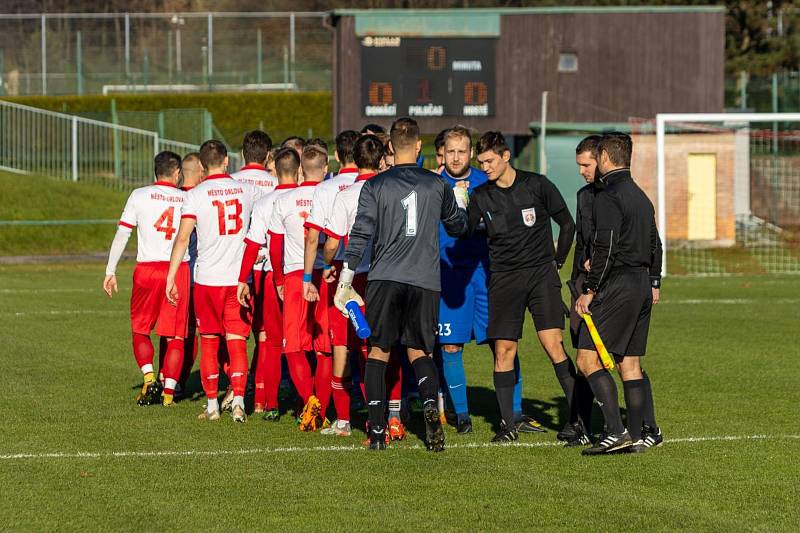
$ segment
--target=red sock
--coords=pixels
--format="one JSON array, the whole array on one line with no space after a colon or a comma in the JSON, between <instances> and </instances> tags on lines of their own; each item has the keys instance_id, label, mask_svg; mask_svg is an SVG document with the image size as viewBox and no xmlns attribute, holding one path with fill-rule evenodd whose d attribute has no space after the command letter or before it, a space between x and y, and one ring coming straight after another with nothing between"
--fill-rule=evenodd
<instances>
[{"instance_id":1,"label":"red sock","mask_svg":"<svg viewBox=\"0 0 800 533\"><path fill-rule=\"evenodd\" d=\"M267 391L266 390L266 378L268 363L267 364L268 354L268 348L265 341L260 341L256 349L255 366L254 364L255 388L254 401L255 405L263 408L266 404Z\"/></svg>"},{"instance_id":2,"label":"red sock","mask_svg":"<svg viewBox=\"0 0 800 533\"><path fill-rule=\"evenodd\" d=\"M230 370L229 374L230 378L231 386L234 392L234 396L244 396L246 387L248 367L247 341L243 339L233 339L227 340L227 344L230 362Z\"/></svg>"},{"instance_id":3,"label":"red sock","mask_svg":"<svg viewBox=\"0 0 800 533\"><path fill-rule=\"evenodd\" d=\"M265 409L278 409L278 399L282 368L281 367L281 362L282 348L279 346L266 346L265 382L264 380L266 402Z\"/></svg>"},{"instance_id":4,"label":"red sock","mask_svg":"<svg viewBox=\"0 0 800 533\"><path fill-rule=\"evenodd\" d=\"M222 369L226 376L228 376L230 382L230 357L229 352L227 347L227 343L221 343L218 358Z\"/></svg>"},{"instance_id":5,"label":"red sock","mask_svg":"<svg viewBox=\"0 0 800 533\"><path fill-rule=\"evenodd\" d=\"M336 413L337 420L346 421L350 421L350 390L352 383L350 377L342 377L332 376L331 383L333 400Z\"/></svg>"},{"instance_id":6,"label":"red sock","mask_svg":"<svg viewBox=\"0 0 800 533\"><path fill-rule=\"evenodd\" d=\"M201 348L200 359L200 370L202 387L208 398L217 399L218 393L219 367L218 354L220 343L220 337L216 336L212 337L201 336L200 341Z\"/></svg>"},{"instance_id":7,"label":"red sock","mask_svg":"<svg viewBox=\"0 0 800 533\"><path fill-rule=\"evenodd\" d=\"M402 366L398 357L390 357L390 359L386 374L388 397L389 401L401 401L402 393Z\"/></svg>"},{"instance_id":8,"label":"red sock","mask_svg":"<svg viewBox=\"0 0 800 533\"><path fill-rule=\"evenodd\" d=\"M134 333L132 335L133 353L138 366L143 373L153 373L153 365L154 349L149 335Z\"/></svg>"},{"instance_id":9,"label":"red sock","mask_svg":"<svg viewBox=\"0 0 800 533\"><path fill-rule=\"evenodd\" d=\"M325 418L331 395L332 361L332 354L319 352L315 355L317 364L314 377L315 387L315 394L320 401L321 407L320 414Z\"/></svg>"},{"instance_id":10,"label":"red sock","mask_svg":"<svg viewBox=\"0 0 800 533\"><path fill-rule=\"evenodd\" d=\"M290 375L297 391L303 402L305 404L313 393L313 385L310 367L304 351L292 352L286 354Z\"/></svg>"},{"instance_id":11,"label":"red sock","mask_svg":"<svg viewBox=\"0 0 800 533\"><path fill-rule=\"evenodd\" d=\"M167 342L166 352L164 359L164 364L161 370L164 376L164 394L174 394L174 390L180 376L184 354L184 341L181 339L172 339Z\"/></svg>"}]
</instances>

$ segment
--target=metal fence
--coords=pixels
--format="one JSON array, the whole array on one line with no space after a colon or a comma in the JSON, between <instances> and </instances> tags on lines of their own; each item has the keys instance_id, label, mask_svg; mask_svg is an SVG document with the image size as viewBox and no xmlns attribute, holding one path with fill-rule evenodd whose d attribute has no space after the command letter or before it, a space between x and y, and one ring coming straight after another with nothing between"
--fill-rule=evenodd
<instances>
[{"instance_id":1,"label":"metal fence","mask_svg":"<svg viewBox=\"0 0 800 533\"><path fill-rule=\"evenodd\" d=\"M157 86L182 86L182 90L329 90L332 34L326 25L326 12L293 12L208 13L124 13L0 14L0 94L20 95L96 94L115 92L149 91Z\"/></svg>"},{"instance_id":2,"label":"metal fence","mask_svg":"<svg viewBox=\"0 0 800 533\"><path fill-rule=\"evenodd\" d=\"M160 138L159 133L81 117L39 109L0 100L0 170L23 173L39 174L65 180L95 182L116 189L127 189L151 183L153 179L153 156L160 151L171 150L181 155L198 150L197 145ZM230 167L235 170L240 164L239 154L230 154Z\"/></svg>"}]
</instances>

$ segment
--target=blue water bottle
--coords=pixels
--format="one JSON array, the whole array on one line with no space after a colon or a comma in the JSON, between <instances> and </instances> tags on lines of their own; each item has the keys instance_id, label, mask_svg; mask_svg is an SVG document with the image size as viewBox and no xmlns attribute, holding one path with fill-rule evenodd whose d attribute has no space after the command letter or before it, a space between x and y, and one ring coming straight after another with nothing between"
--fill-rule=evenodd
<instances>
[{"instance_id":1,"label":"blue water bottle","mask_svg":"<svg viewBox=\"0 0 800 533\"><path fill-rule=\"evenodd\" d=\"M371 331L364 315L361 310L360 306L356 300L349 300L345 305L345 309L346 309L352 325L357 335L361 339L366 339L371 335Z\"/></svg>"}]
</instances>

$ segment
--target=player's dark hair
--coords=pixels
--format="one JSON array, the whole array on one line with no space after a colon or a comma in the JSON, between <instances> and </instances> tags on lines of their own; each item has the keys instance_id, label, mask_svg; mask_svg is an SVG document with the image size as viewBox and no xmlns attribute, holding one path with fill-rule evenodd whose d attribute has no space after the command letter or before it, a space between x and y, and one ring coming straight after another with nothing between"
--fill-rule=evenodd
<instances>
[{"instance_id":1,"label":"player's dark hair","mask_svg":"<svg viewBox=\"0 0 800 533\"><path fill-rule=\"evenodd\" d=\"M599 153L598 148L599 144L602 139L601 135L594 134L586 137L577 145L576 150L576 156L588 151L595 160L599 159Z\"/></svg>"},{"instance_id":2,"label":"player's dark hair","mask_svg":"<svg viewBox=\"0 0 800 533\"><path fill-rule=\"evenodd\" d=\"M154 173L156 177L171 177L175 170L180 168L181 164L181 159L179 155L171 151L162 151L155 156L154 161Z\"/></svg>"},{"instance_id":3,"label":"player's dark hair","mask_svg":"<svg viewBox=\"0 0 800 533\"><path fill-rule=\"evenodd\" d=\"M306 146L301 157L301 164L305 178L316 177L317 174L322 172L328 162L329 158L327 152L316 146Z\"/></svg>"},{"instance_id":4,"label":"player's dark hair","mask_svg":"<svg viewBox=\"0 0 800 533\"><path fill-rule=\"evenodd\" d=\"M363 126L360 131L361 134L367 134L371 132L373 134L385 133L385 129L381 126L373 123L370 123Z\"/></svg>"},{"instance_id":5,"label":"player's dark hair","mask_svg":"<svg viewBox=\"0 0 800 533\"><path fill-rule=\"evenodd\" d=\"M390 140L395 151L410 149L419 141L420 131L417 122L413 119L409 117L401 117L394 121L390 130Z\"/></svg>"},{"instance_id":6,"label":"player's dark hair","mask_svg":"<svg viewBox=\"0 0 800 533\"><path fill-rule=\"evenodd\" d=\"M204 142L201 146L199 151L201 163L206 170L213 168L222 166L227 156L227 150L224 144L220 141L212 139Z\"/></svg>"},{"instance_id":7,"label":"player's dark hair","mask_svg":"<svg viewBox=\"0 0 800 533\"><path fill-rule=\"evenodd\" d=\"M289 176L296 177L300 166L300 158L295 150L290 147L286 147L279 150L275 157L275 169L279 177L284 176Z\"/></svg>"},{"instance_id":8,"label":"player's dark hair","mask_svg":"<svg viewBox=\"0 0 800 533\"><path fill-rule=\"evenodd\" d=\"M449 130L449 128L440 131L437 135L434 140L434 147L436 151L443 147L445 143L445 138Z\"/></svg>"},{"instance_id":9,"label":"player's dark hair","mask_svg":"<svg viewBox=\"0 0 800 533\"><path fill-rule=\"evenodd\" d=\"M470 130L466 126L460 125L456 125L445 131L444 138L442 142L443 146L449 138L467 138L469 147L471 147L472 138Z\"/></svg>"},{"instance_id":10,"label":"player's dark hair","mask_svg":"<svg viewBox=\"0 0 800 533\"><path fill-rule=\"evenodd\" d=\"M328 151L328 145L323 139L319 138L313 138L306 141L306 147L312 146L320 148L327 153Z\"/></svg>"},{"instance_id":11,"label":"player's dark hair","mask_svg":"<svg viewBox=\"0 0 800 533\"><path fill-rule=\"evenodd\" d=\"M598 153L607 152L609 159L612 164L623 167L630 167L632 154L633 145L631 137L625 133L617 132L611 132L603 135L598 147Z\"/></svg>"},{"instance_id":12,"label":"player's dark hair","mask_svg":"<svg viewBox=\"0 0 800 533\"><path fill-rule=\"evenodd\" d=\"M242 147L242 151L245 163L256 163L261 164L266 161L272 146L272 140L266 132L259 130L254 130L245 134Z\"/></svg>"},{"instance_id":13,"label":"player's dark hair","mask_svg":"<svg viewBox=\"0 0 800 533\"><path fill-rule=\"evenodd\" d=\"M389 134L384 132L376 135L377 138L381 141L383 145L384 155L393 155L393 152L389 143L390 139Z\"/></svg>"},{"instance_id":14,"label":"player's dark hair","mask_svg":"<svg viewBox=\"0 0 800 533\"><path fill-rule=\"evenodd\" d=\"M359 169L378 170L380 167L380 163L384 155L384 149L383 142L375 135L370 134L360 137L357 141L354 148L354 162Z\"/></svg>"},{"instance_id":15,"label":"player's dark hair","mask_svg":"<svg viewBox=\"0 0 800 533\"><path fill-rule=\"evenodd\" d=\"M305 140L300 137L296 136L291 136L285 139L284 139L280 146L283 148L291 148L295 150L298 154L302 151L306 144Z\"/></svg>"},{"instance_id":16,"label":"player's dark hair","mask_svg":"<svg viewBox=\"0 0 800 533\"><path fill-rule=\"evenodd\" d=\"M506 151L510 151L506 143L506 141L502 133L498 131L490 131L483 134L478 141L476 147L476 153L481 154L490 151L502 156Z\"/></svg>"},{"instance_id":17,"label":"player's dark hair","mask_svg":"<svg viewBox=\"0 0 800 533\"><path fill-rule=\"evenodd\" d=\"M339 133L336 137L336 152L339 158L339 160L342 164L353 163L353 151L356 142L360 136L358 132L351 130L346 130Z\"/></svg>"}]
</instances>

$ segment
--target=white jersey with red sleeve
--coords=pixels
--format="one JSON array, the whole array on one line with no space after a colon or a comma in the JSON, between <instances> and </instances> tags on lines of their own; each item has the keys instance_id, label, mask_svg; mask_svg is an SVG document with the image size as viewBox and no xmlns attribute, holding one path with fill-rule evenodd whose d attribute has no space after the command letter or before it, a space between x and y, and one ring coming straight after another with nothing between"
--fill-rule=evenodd
<instances>
[{"instance_id":1,"label":"white jersey with red sleeve","mask_svg":"<svg viewBox=\"0 0 800 533\"><path fill-rule=\"evenodd\" d=\"M310 214L313 204L313 196L319 182L309 182L305 181L296 188L287 192L276 199L268 231L272 234L284 235L283 270L284 274L304 269L305 235L306 231L304 225ZM272 265L274 270L278 265Z\"/></svg>"},{"instance_id":2,"label":"white jersey with red sleeve","mask_svg":"<svg viewBox=\"0 0 800 533\"><path fill-rule=\"evenodd\" d=\"M269 173L265 167L256 163L248 163L237 172L231 175L232 178L245 183L248 183L260 189L266 194L270 193L278 187L278 181L276 177ZM271 270L269 258L269 252L267 247L261 247L259 254L259 260L254 264L254 270L258 270L267 271Z\"/></svg>"},{"instance_id":3,"label":"white jersey with red sleeve","mask_svg":"<svg viewBox=\"0 0 800 533\"><path fill-rule=\"evenodd\" d=\"M253 206L264 194L260 189L247 183L235 180L228 174L215 174L207 177L204 181L189 192L183 205L181 218L196 218L197 245L198 253L196 267L195 282L202 285L215 286L236 286L238 282L238 274L244 250L244 240Z\"/></svg>"},{"instance_id":4,"label":"white jersey with red sleeve","mask_svg":"<svg viewBox=\"0 0 800 533\"><path fill-rule=\"evenodd\" d=\"M245 242L251 242L260 246L263 252L266 248L265 259L261 265L258 265L262 271L273 271L268 251L269 245L269 237L268 232L276 200L281 196L298 187L296 184L279 185L271 192L256 202L252 211L249 229L245 238Z\"/></svg>"},{"instance_id":5,"label":"white jersey with red sleeve","mask_svg":"<svg viewBox=\"0 0 800 533\"><path fill-rule=\"evenodd\" d=\"M131 229L137 228L137 239L138 243L137 262L169 262L174 239L177 234L182 206L186 197L186 193L173 184L163 181L158 181L151 185L136 189L131 193L120 219L119 225ZM188 261L188 250L182 261Z\"/></svg>"},{"instance_id":6,"label":"white jersey with red sleeve","mask_svg":"<svg viewBox=\"0 0 800 533\"><path fill-rule=\"evenodd\" d=\"M345 248L349 235L355 221L361 189L366 181L376 174L364 174L358 177L353 184L337 194L330 217L327 222L324 231L326 235L340 240L339 252ZM353 265L347 265L357 273L365 273L369 271L371 256L371 246L368 246L360 264L355 269Z\"/></svg>"},{"instance_id":7,"label":"white jersey with red sleeve","mask_svg":"<svg viewBox=\"0 0 800 533\"><path fill-rule=\"evenodd\" d=\"M320 249L315 268L322 268L322 244L325 240L324 229L331 216L335 199L338 194L352 185L358 176L358 170L355 168L343 168L337 175L321 183L317 186L314 194L312 211L305 223L305 227L315 229L320 232ZM340 246L334 259L343 260L344 246Z\"/></svg>"}]
</instances>

